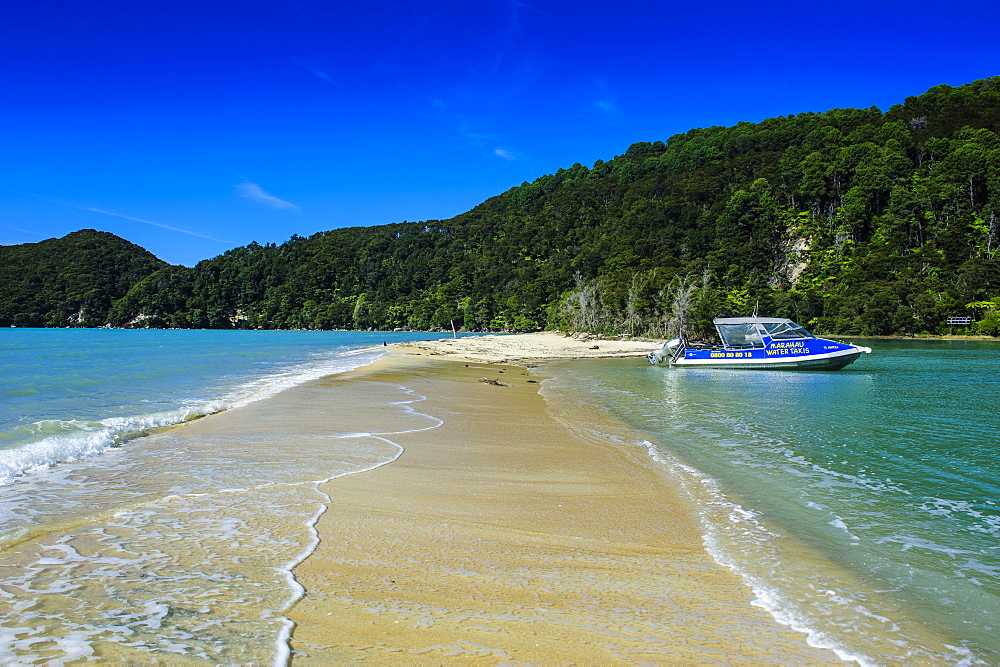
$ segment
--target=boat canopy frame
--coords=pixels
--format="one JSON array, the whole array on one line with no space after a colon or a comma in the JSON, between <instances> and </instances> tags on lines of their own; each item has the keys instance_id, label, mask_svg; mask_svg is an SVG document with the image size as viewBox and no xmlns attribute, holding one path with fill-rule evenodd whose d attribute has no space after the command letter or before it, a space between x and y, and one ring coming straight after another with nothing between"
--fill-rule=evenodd
<instances>
[{"instance_id":1,"label":"boat canopy frame","mask_svg":"<svg viewBox=\"0 0 1000 667\"><path fill-rule=\"evenodd\" d=\"M716 318L712 321L716 327L719 337L726 349L761 349L765 348L764 336L776 340L816 338L803 327L787 318L755 317L738 317L736 318Z\"/></svg>"}]
</instances>

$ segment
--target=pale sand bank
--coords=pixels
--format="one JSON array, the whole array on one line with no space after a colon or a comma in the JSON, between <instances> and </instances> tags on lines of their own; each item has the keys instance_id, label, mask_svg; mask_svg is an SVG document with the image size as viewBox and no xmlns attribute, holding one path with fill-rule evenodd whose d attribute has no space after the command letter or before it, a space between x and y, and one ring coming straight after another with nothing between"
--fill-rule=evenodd
<instances>
[{"instance_id":1,"label":"pale sand bank","mask_svg":"<svg viewBox=\"0 0 1000 667\"><path fill-rule=\"evenodd\" d=\"M397 344L403 350L418 350L434 355L450 356L466 359L491 363L523 364L552 359L605 358L644 356L650 351L661 347L662 343L628 340L605 340L585 336L573 337L557 332L538 332L537 333L506 335L492 335L412 342Z\"/></svg>"},{"instance_id":2,"label":"pale sand bank","mask_svg":"<svg viewBox=\"0 0 1000 667\"><path fill-rule=\"evenodd\" d=\"M752 595L736 576L710 560L689 510L648 461L641 447L630 450L564 425L548 414L533 370L431 359L426 343L392 353L376 365L318 382L330 412L342 413L345 427L364 415L366 407L399 395L400 385L425 398L411 408L444 421L423 420L420 431L385 435L406 449L399 459L376 470L339 478L320 486L332 499L317 525L321 543L293 572L307 592L288 614L296 624L291 641L293 663L318 664L356 660L378 663L568 663L601 664L629 662L836 662L835 654L809 647L801 634L788 630L751 603ZM482 337L451 342L452 352L467 357L478 355ZM496 337L491 349L520 340L551 341L552 335ZM513 358L542 358L512 347L503 353ZM495 386L478 381L487 374L509 386Z\"/></svg>"}]
</instances>

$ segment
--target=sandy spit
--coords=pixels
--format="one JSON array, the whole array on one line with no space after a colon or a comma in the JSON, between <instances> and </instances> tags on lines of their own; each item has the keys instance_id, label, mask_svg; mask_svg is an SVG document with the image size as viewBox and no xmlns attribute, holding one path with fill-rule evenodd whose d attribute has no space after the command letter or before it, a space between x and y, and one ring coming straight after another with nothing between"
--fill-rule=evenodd
<instances>
[{"instance_id":1,"label":"sandy spit","mask_svg":"<svg viewBox=\"0 0 1000 667\"><path fill-rule=\"evenodd\" d=\"M397 345L405 352L421 351L433 355L448 356L480 362L500 364L527 364L546 360L565 359L635 357L641 357L662 346L662 342L630 340L605 340L585 334L571 335L555 332L538 332L523 334L475 336L403 343Z\"/></svg>"},{"instance_id":2,"label":"sandy spit","mask_svg":"<svg viewBox=\"0 0 1000 667\"><path fill-rule=\"evenodd\" d=\"M402 346L371 366L320 381L328 416L340 411L345 428L375 409L394 432L379 434L405 448L400 458L376 470L335 479L320 486L330 499L318 523L319 547L293 570L306 594L287 614L296 625L291 640L291 664L317 665L360 661L376 664L453 664L800 663L835 663L834 654L808 647L803 636L782 626L751 603L753 595L735 575L717 565L705 551L695 515L638 447L628 448L559 421L537 389L546 377L540 370L495 363L507 359L537 359L584 355L592 344L603 348L608 341L571 341L555 333L463 339ZM653 344L618 343L604 353L640 355ZM481 382L484 375L500 380L498 384Z\"/></svg>"}]
</instances>

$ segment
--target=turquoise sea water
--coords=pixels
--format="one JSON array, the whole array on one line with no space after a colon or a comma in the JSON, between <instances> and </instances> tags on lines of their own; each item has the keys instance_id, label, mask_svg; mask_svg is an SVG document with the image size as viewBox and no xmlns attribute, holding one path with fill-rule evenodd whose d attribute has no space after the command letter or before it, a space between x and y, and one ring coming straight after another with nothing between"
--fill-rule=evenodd
<instances>
[{"instance_id":1,"label":"turquoise sea water","mask_svg":"<svg viewBox=\"0 0 1000 667\"><path fill-rule=\"evenodd\" d=\"M382 342L439 338L440 334L368 332L248 331L53 329L10 329L0 330L0 486L30 471L44 469L57 463L87 459L156 428L174 424L271 396L283 389L319 377L364 365L383 352Z\"/></svg>"},{"instance_id":2,"label":"turquoise sea water","mask_svg":"<svg viewBox=\"0 0 1000 667\"><path fill-rule=\"evenodd\" d=\"M1000 662L1000 345L985 342L875 341L869 358L836 372L764 372L650 367L634 360L565 364L546 390L561 399L602 406L639 430L646 439L639 443L693 500L705 533L705 544L717 561L738 572L754 591L758 603L783 622L808 633L812 644L835 649L841 657L863 661Z\"/></svg>"},{"instance_id":3,"label":"turquoise sea water","mask_svg":"<svg viewBox=\"0 0 1000 667\"><path fill-rule=\"evenodd\" d=\"M422 400L404 387L385 386L334 404L309 381L368 364L384 352L383 343L441 336L419 333L46 330L0 329L0 664L56 664L85 659L137 662L182 660L230 664L285 664L292 624L284 615L303 593L291 570L319 543L315 525L329 501L319 484L339 476L365 472L395 460L402 453L392 434L438 427L442 421L412 408ZM183 431L161 428L203 415L249 404L253 417L237 409ZM282 400L278 392L298 385L295 395Z\"/></svg>"}]
</instances>

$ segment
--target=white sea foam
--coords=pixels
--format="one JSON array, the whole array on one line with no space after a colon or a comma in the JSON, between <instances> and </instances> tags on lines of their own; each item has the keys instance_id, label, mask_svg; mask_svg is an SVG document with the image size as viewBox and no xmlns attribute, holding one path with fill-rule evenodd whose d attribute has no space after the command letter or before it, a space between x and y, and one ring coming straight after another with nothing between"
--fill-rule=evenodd
<instances>
[{"instance_id":1,"label":"white sea foam","mask_svg":"<svg viewBox=\"0 0 1000 667\"><path fill-rule=\"evenodd\" d=\"M124 505L66 534L85 536L86 551L61 538L40 546L18 574L4 579L1 626L15 630L0 631L0 662L39 662L88 659L100 643L111 642L138 652L175 653L211 662L216 655L237 655L244 644L253 656L274 656L275 665L288 662L293 625L285 614L305 593L292 570L315 550L320 540L315 527L329 500L319 484L339 476L369 471L397 459L403 448L391 440L397 434L366 425L352 432L304 436L309 447L325 455L323 468L297 466L279 454L248 468L238 454L240 448L202 448L196 462L187 460L182 438L174 455L181 464L171 494L148 499L125 488L115 502ZM176 410L85 423L50 421L29 425L38 439L19 449L0 450L0 483L38 472L4 489L11 529L5 535L9 542L21 541L27 530L46 514L35 517L42 507L78 504L66 516L85 510L88 496L101 490L87 486L78 466L55 466L58 462L91 459L123 442L162 427L273 396L286 388L365 365L385 352L378 348L326 354L306 363L239 384L217 400L194 402ZM439 427L444 421L416 411L411 404L426 399L401 386L406 398L393 404L422 422L399 427L399 434ZM131 466L157 453L122 449L119 456L84 464L104 467ZM51 612L48 620L41 619L33 608L52 595L67 613ZM309 509L299 529L266 518ZM246 620L238 617L248 609L261 610L253 636L240 637ZM169 444L178 434L164 433L159 455L171 451ZM18 500L41 490L45 498L33 497L25 514ZM310 474L320 479L302 479L302 470L322 470ZM298 490L311 488L318 502ZM246 553L255 554L253 561L244 561ZM263 441L252 446L273 446Z\"/></svg>"},{"instance_id":2,"label":"white sea foam","mask_svg":"<svg viewBox=\"0 0 1000 667\"><path fill-rule=\"evenodd\" d=\"M828 525L839 529L845 533L854 543L858 542L860 538L852 533L845 521L841 517L837 517L828 522Z\"/></svg>"},{"instance_id":3,"label":"white sea foam","mask_svg":"<svg viewBox=\"0 0 1000 667\"><path fill-rule=\"evenodd\" d=\"M929 515L947 517L956 514L964 515L969 520L968 527L969 531L993 535L1000 532L1000 515L986 513L977 508L973 503L965 501L950 500L934 497L927 499L920 505L920 509L926 511ZM994 505L989 500L982 505Z\"/></svg>"},{"instance_id":4,"label":"white sea foam","mask_svg":"<svg viewBox=\"0 0 1000 667\"><path fill-rule=\"evenodd\" d=\"M321 490L320 485L340 477L371 471L395 461L403 454L405 448L385 436L400 435L434 429L444 424L444 420L415 410L411 404L426 400L425 396L418 395L404 386L398 386L400 390L411 395L414 398L390 403L390 405L399 406L412 415L425 417L434 423L425 427L391 432L342 434L330 437L337 439L374 438L394 446L397 450L395 456L361 469L341 472L326 478L309 482L323 499L314 515L305 523L310 539L300 553L279 569L283 574L291 591L289 599L280 612L285 613L295 605L305 594L305 590L295 577L293 569L314 553L320 542L320 538L316 525L327 509L327 505L331 500L330 496ZM282 626L275 640L275 654L273 663L276 667L289 664L291 651L290 639L295 625L286 615L282 619Z\"/></svg>"},{"instance_id":5,"label":"white sea foam","mask_svg":"<svg viewBox=\"0 0 1000 667\"><path fill-rule=\"evenodd\" d=\"M651 458L683 482L681 488L688 492L696 507L702 508L699 514L706 551L720 565L736 573L754 593L753 604L764 609L778 622L806 635L807 643L813 647L831 650L842 660L867 665L876 663L872 659L848 648L839 641L819 629L819 624L802 608L783 595L777 586L750 571L736 556L731 541L740 544L738 551L755 554L755 558L774 562L775 568L780 565L773 553L773 539L778 536L762 524L757 513L727 499L715 480L678 460L648 440L637 443L646 449ZM721 523L719 517L726 517Z\"/></svg>"},{"instance_id":6,"label":"white sea foam","mask_svg":"<svg viewBox=\"0 0 1000 667\"><path fill-rule=\"evenodd\" d=\"M384 348L364 348L320 355L315 358L237 385L222 396L214 399L184 402L176 409L151 413L112 417L90 422L74 420L42 420L20 428L21 433L28 437L25 443L11 449L0 449L0 487L24 475L56 465L92 458L154 430L181 423L271 397L285 389L330 375L344 372L369 364L384 353Z\"/></svg>"},{"instance_id":7,"label":"white sea foam","mask_svg":"<svg viewBox=\"0 0 1000 667\"><path fill-rule=\"evenodd\" d=\"M902 550L906 551L913 548L945 554L952 557L971 554L971 551L955 548L939 544L931 540L908 535L895 534L888 536L877 541L878 544L895 543L902 545Z\"/></svg>"},{"instance_id":8,"label":"white sea foam","mask_svg":"<svg viewBox=\"0 0 1000 667\"><path fill-rule=\"evenodd\" d=\"M270 397L290 387L331 375L345 372L369 364L384 354L386 349L380 347L340 351L335 353L326 354L277 372L243 383L222 399L223 409L233 408Z\"/></svg>"},{"instance_id":9,"label":"white sea foam","mask_svg":"<svg viewBox=\"0 0 1000 667\"><path fill-rule=\"evenodd\" d=\"M797 584L805 588L801 595L789 595L797 574L785 571L790 564L781 557L775 539L779 536L764 526L760 515L728 499L715 480L666 454L649 441L641 442L654 460L662 463L685 482L682 486L701 509L700 517L706 550L716 562L737 574L754 593L753 604L765 610L778 622L804 634L809 645L833 651L842 660L863 665L876 665L884 662L884 657L870 655L848 645L840 634L840 629L863 636L870 631L877 632L884 648L895 647L896 655L915 661L944 660L957 664L966 664L973 654L965 647L945 646L951 653L947 655L930 655L908 641L898 624L859 597L845 591L816 589L812 581L836 584L836 574L829 577L817 572L802 573ZM917 548L943 551L953 557L963 553L923 540L893 536L885 540L903 544L904 549ZM962 565L987 575L996 574L995 570L970 558ZM856 539L842 519L836 517L829 523ZM815 509L821 508L817 503L806 503ZM753 561L746 560L747 554L753 554Z\"/></svg>"}]
</instances>

